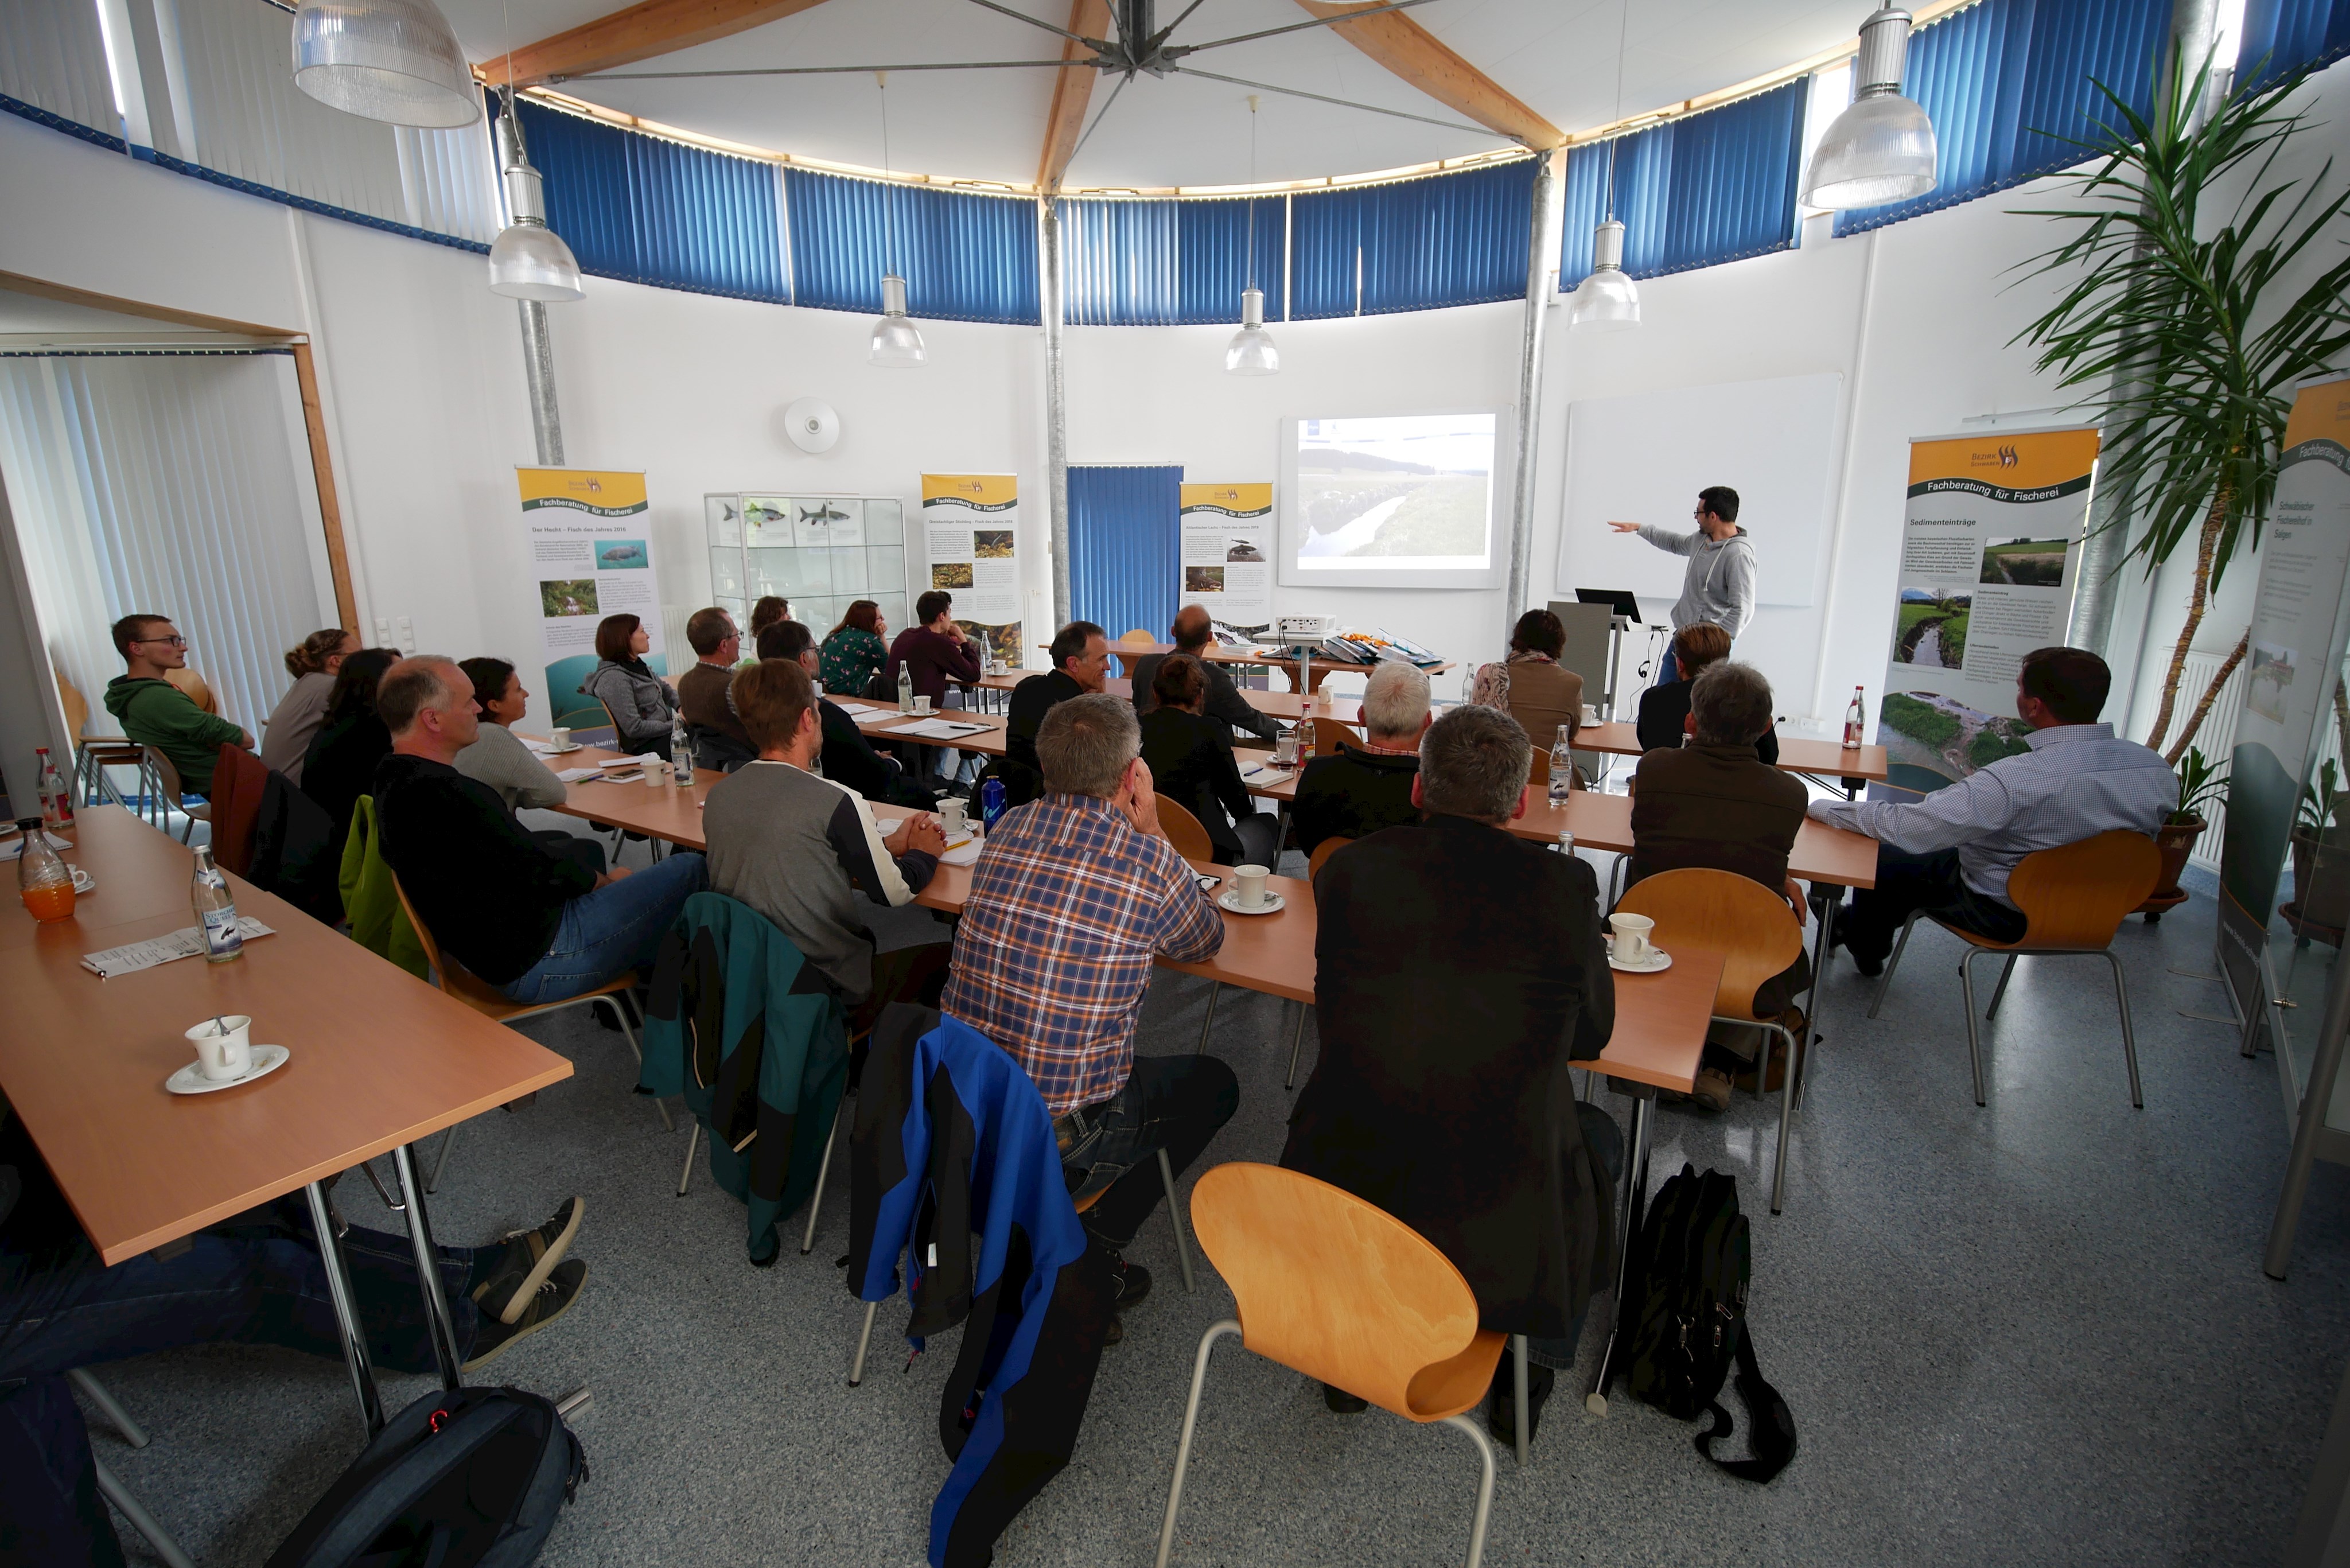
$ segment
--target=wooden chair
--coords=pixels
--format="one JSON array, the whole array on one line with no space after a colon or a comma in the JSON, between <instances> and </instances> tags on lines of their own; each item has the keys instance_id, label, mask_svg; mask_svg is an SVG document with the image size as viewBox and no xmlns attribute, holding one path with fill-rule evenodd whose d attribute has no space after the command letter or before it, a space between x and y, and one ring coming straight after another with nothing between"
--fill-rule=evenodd
<instances>
[{"instance_id":1,"label":"wooden chair","mask_svg":"<svg viewBox=\"0 0 2350 1568\"><path fill-rule=\"evenodd\" d=\"M61 671L56 676L60 701L74 744L74 779L82 805L96 804L108 795L127 808L130 805L107 777L105 770L112 765L140 768L139 790L142 795L160 792L160 784L151 779L144 769L144 747L121 736L90 736L88 732L90 711L86 698Z\"/></svg>"},{"instance_id":2,"label":"wooden chair","mask_svg":"<svg viewBox=\"0 0 2350 1568\"><path fill-rule=\"evenodd\" d=\"M1124 633L1118 640L1123 644L1156 644L1159 639L1156 635L1147 629L1134 628Z\"/></svg>"},{"instance_id":3,"label":"wooden chair","mask_svg":"<svg viewBox=\"0 0 2350 1568\"><path fill-rule=\"evenodd\" d=\"M1663 871L1632 885L1616 907L1616 912L1645 915L1656 921L1652 940L1668 954L1684 947L1721 953L1725 961L1711 1011L1712 1020L1760 1030L1765 1036L1757 1063L1758 1096L1766 1082L1771 1035L1786 1043L1787 1064L1783 1079L1779 1141L1771 1206L1773 1214L1782 1212L1794 1096L1802 1065L1802 1042L1780 1022L1755 1016L1754 999L1759 987L1794 964L1804 949L1802 919L1782 894L1749 877L1720 869L1693 867Z\"/></svg>"},{"instance_id":4,"label":"wooden chair","mask_svg":"<svg viewBox=\"0 0 2350 1568\"><path fill-rule=\"evenodd\" d=\"M1324 839L1317 845L1308 858L1309 882L1317 877L1321 868L1337 850L1355 842L1350 836L1334 836Z\"/></svg>"},{"instance_id":5,"label":"wooden chair","mask_svg":"<svg viewBox=\"0 0 2350 1568\"><path fill-rule=\"evenodd\" d=\"M1484 1399L1506 1338L1480 1327L1478 1303L1460 1272L1439 1250L1392 1216L1328 1183L1270 1165L1232 1162L1207 1171L1195 1185L1191 1212L1197 1239L1232 1292L1237 1315L1211 1324L1200 1342L1157 1557L1158 1568L1169 1563L1210 1354L1219 1337L1237 1333L1248 1350L1421 1425L1440 1422L1466 1433L1476 1445L1483 1463L1466 1563L1479 1568L1490 1513L1497 1461L1483 1429L1463 1415Z\"/></svg>"},{"instance_id":6,"label":"wooden chair","mask_svg":"<svg viewBox=\"0 0 2350 1568\"><path fill-rule=\"evenodd\" d=\"M188 696L197 708L207 714L217 715L219 711L217 700L203 677L192 668L182 668L164 671L166 680Z\"/></svg>"},{"instance_id":7,"label":"wooden chair","mask_svg":"<svg viewBox=\"0 0 2350 1568\"><path fill-rule=\"evenodd\" d=\"M1363 735L1353 728L1336 719L1325 716L1315 716L1311 722L1315 757L1336 755L1341 749L1361 749L1365 742Z\"/></svg>"},{"instance_id":8,"label":"wooden chair","mask_svg":"<svg viewBox=\"0 0 2350 1568\"><path fill-rule=\"evenodd\" d=\"M180 837L183 844L192 843L193 825L199 820L209 821L213 811L208 803L186 804L185 793L175 765L166 754L153 746L140 747L142 776L155 781L151 818L161 830L167 832L171 811L179 810L188 820Z\"/></svg>"},{"instance_id":9,"label":"wooden chair","mask_svg":"<svg viewBox=\"0 0 2350 1568\"><path fill-rule=\"evenodd\" d=\"M2159 851L2147 835L2113 829L2082 841L2026 855L2009 876L2008 898L2027 917L2024 936L2013 944L2002 944L1938 919L1934 922L1970 945L1959 964L1977 1106L1987 1103L1970 976L1971 961L1985 951L2007 955L1985 1018L1994 1018L2018 956L2104 956L2111 967L2119 1014L2133 1108L2144 1108L2123 964L2109 946L2122 920L2151 894L2159 877ZM1919 914L1913 913L1904 924L1867 1014L1875 1018Z\"/></svg>"},{"instance_id":10,"label":"wooden chair","mask_svg":"<svg viewBox=\"0 0 2350 1568\"><path fill-rule=\"evenodd\" d=\"M1170 843L1185 859L1208 861L1215 859L1214 846L1204 826L1191 811L1164 794L1157 798L1157 808L1160 825Z\"/></svg>"},{"instance_id":11,"label":"wooden chair","mask_svg":"<svg viewBox=\"0 0 2350 1568\"><path fill-rule=\"evenodd\" d=\"M630 1018L629 990L634 981L627 975L556 1002L517 1003L444 954L428 926L422 919L395 873L392 880L400 905L416 933L436 987L494 1022L511 1024L524 1019L605 1000L612 1006L640 1069L642 1059L636 1026ZM428 1193L435 1191L458 1128L451 1126L425 1186ZM666 1106L657 1097L654 1103L665 1130L673 1130L673 1122Z\"/></svg>"}]
</instances>

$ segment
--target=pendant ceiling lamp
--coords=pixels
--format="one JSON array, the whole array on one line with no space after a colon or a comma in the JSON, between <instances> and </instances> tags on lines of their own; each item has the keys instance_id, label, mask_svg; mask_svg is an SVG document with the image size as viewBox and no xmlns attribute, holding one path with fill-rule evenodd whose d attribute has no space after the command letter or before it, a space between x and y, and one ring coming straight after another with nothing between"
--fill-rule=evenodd
<instances>
[{"instance_id":1,"label":"pendant ceiling lamp","mask_svg":"<svg viewBox=\"0 0 2350 1568\"><path fill-rule=\"evenodd\" d=\"M1616 331L1638 327L1641 318L1638 287L1622 267L1626 227L1613 213L1613 177L1617 150L1614 141L1607 143L1608 163L1606 182L1606 218L1596 227L1593 248L1593 271L1575 286L1568 324L1571 331ZM1619 17L1616 119L1621 119L1622 80L1628 4L1627 0Z\"/></svg>"},{"instance_id":2,"label":"pendant ceiling lamp","mask_svg":"<svg viewBox=\"0 0 2350 1568\"><path fill-rule=\"evenodd\" d=\"M298 88L328 106L370 119L420 128L448 129L472 125L480 115L480 102L463 51L432 0L300 0L291 32L294 77Z\"/></svg>"},{"instance_id":3,"label":"pendant ceiling lamp","mask_svg":"<svg viewBox=\"0 0 2350 1568\"><path fill-rule=\"evenodd\" d=\"M926 347L919 330L908 316L906 283L892 264L894 249L894 213L897 187L887 179L890 170L885 72L875 73L880 92L885 164L885 225L884 275L881 281L883 311L872 327L868 363L879 368L917 369L926 364Z\"/></svg>"},{"instance_id":4,"label":"pendant ceiling lamp","mask_svg":"<svg viewBox=\"0 0 2350 1568\"><path fill-rule=\"evenodd\" d=\"M495 128L510 223L494 239L489 253L490 287L494 294L526 301L571 302L584 297L580 268L570 248L546 225L541 176L529 161L509 88Z\"/></svg>"},{"instance_id":5,"label":"pendant ceiling lamp","mask_svg":"<svg viewBox=\"0 0 2350 1568\"><path fill-rule=\"evenodd\" d=\"M1910 14L1887 4L1863 22L1854 70L1855 99L1829 127L1814 155L1802 199L1808 206L1839 210L1872 206L1929 193L1936 185L1937 142L1931 121L1921 107L1900 93L1911 23Z\"/></svg>"},{"instance_id":6,"label":"pendant ceiling lamp","mask_svg":"<svg viewBox=\"0 0 2350 1568\"><path fill-rule=\"evenodd\" d=\"M1224 358L1224 369L1229 375L1264 376L1280 372L1280 354L1270 335L1263 329L1263 295L1255 283L1255 252L1253 239L1256 198L1250 197L1247 238L1247 286L1243 294L1242 327L1230 341ZM1252 94L1248 99L1251 119L1251 152L1250 182L1253 187L1256 177L1256 131L1259 98Z\"/></svg>"}]
</instances>

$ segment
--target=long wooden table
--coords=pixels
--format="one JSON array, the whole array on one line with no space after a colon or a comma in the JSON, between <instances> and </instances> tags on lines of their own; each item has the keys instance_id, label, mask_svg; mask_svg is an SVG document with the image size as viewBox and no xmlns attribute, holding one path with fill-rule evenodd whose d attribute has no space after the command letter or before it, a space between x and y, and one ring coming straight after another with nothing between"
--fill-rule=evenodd
<instances>
[{"instance_id":1,"label":"long wooden table","mask_svg":"<svg viewBox=\"0 0 2350 1568\"><path fill-rule=\"evenodd\" d=\"M67 858L97 879L68 920L37 926L15 898L0 913L0 993L9 997L12 1027L0 1037L0 1083L103 1262L115 1264L302 1188L328 1242L323 1179L390 1152L406 1194L422 1292L445 1383L457 1386L458 1366L411 1146L427 1136L571 1075L569 1061L492 1022L241 877L228 878L239 911L274 929L225 965L190 958L106 981L79 967L82 955L192 927L192 852L116 805L84 807ZM268 1076L232 1088L186 1097L167 1092L163 1080L193 1058L182 1031L227 1012L252 1015L254 1043L285 1044L290 1058ZM371 1433L383 1418L338 1247L324 1248L354 1383Z\"/></svg>"},{"instance_id":2,"label":"long wooden table","mask_svg":"<svg viewBox=\"0 0 2350 1568\"><path fill-rule=\"evenodd\" d=\"M1835 742L1782 735L1779 739L1778 770L1825 778L1856 778L1869 782L1885 782L1888 776L1886 747L1868 744L1850 753ZM1575 750L1636 756L1645 753L1633 723L1612 722L1578 727L1573 742Z\"/></svg>"}]
</instances>

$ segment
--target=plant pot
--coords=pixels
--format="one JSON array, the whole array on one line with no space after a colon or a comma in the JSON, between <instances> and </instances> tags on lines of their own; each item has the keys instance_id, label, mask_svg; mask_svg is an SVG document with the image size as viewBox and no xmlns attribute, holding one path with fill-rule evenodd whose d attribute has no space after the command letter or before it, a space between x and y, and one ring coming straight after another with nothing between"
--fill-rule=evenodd
<instances>
[{"instance_id":1,"label":"plant pot","mask_svg":"<svg viewBox=\"0 0 2350 1568\"><path fill-rule=\"evenodd\" d=\"M2321 838L2298 828L2292 836L2291 849L2294 877L2294 899L2300 919L2317 926L2338 929L2350 925L2350 827L2328 827Z\"/></svg>"},{"instance_id":2,"label":"plant pot","mask_svg":"<svg viewBox=\"0 0 2350 1568\"><path fill-rule=\"evenodd\" d=\"M2207 826L2204 820L2198 816L2180 822L2166 822L2158 829L2155 838L2160 859L2160 869L2157 886L2148 902L2163 901L2166 906L2177 902L2180 890L2179 882L2195 844Z\"/></svg>"}]
</instances>

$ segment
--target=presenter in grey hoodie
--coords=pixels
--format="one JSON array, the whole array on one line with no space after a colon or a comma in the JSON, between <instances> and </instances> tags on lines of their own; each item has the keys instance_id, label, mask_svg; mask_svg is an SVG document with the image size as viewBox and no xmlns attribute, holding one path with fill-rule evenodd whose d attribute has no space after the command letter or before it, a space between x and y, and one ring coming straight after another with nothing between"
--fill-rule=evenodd
<instances>
[{"instance_id":1,"label":"presenter in grey hoodie","mask_svg":"<svg viewBox=\"0 0 2350 1568\"><path fill-rule=\"evenodd\" d=\"M1726 486L1711 486L1699 493L1694 515L1699 528L1691 533L1677 533L1648 524L1611 520L1607 525L1618 533L1634 533L1660 549L1689 557L1682 593L1669 614L1674 631L1704 621L1719 626L1734 640L1752 616L1755 603L1755 560L1751 536L1735 523L1741 506L1737 492ZM1669 645L1663 656L1657 683L1662 684L1680 678Z\"/></svg>"}]
</instances>

